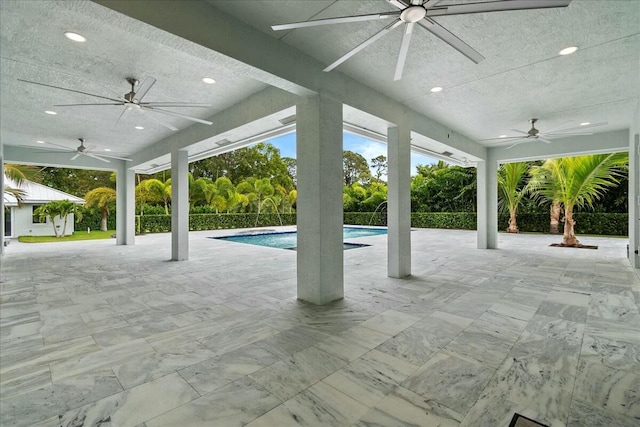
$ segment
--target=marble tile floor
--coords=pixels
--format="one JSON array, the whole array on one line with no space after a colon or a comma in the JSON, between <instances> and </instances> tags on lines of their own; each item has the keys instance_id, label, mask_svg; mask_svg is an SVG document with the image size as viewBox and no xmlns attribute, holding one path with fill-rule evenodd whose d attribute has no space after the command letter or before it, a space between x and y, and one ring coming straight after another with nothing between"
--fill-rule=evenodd
<instances>
[{"instance_id":1,"label":"marble tile floor","mask_svg":"<svg viewBox=\"0 0 640 427\"><path fill-rule=\"evenodd\" d=\"M169 234L139 236L135 246L116 246L112 240L31 245L11 242L2 261L0 291L0 426L334 426L383 427L406 426L507 426L514 411L554 427L640 426L640 281L625 259L626 239L585 238L583 243L600 245L598 251L548 247L558 236L499 235L500 250L475 250L475 232L443 230L412 231L413 276L403 280L386 278L386 235L354 239L372 246L345 251L345 299L322 308L296 301L295 252L209 239L231 231L191 232L189 261L171 263Z\"/></svg>"}]
</instances>

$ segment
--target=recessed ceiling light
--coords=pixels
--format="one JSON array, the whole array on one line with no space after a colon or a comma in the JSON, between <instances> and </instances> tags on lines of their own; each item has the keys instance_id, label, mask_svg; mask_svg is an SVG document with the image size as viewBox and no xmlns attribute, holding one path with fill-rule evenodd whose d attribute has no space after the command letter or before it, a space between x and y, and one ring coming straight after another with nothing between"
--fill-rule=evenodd
<instances>
[{"instance_id":1,"label":"recessed ceiling light","mask_svg":"<svg viewBox=\"0 0 640 427\"><path fill-rule=\"evenodd\" d=\"M46 110L45 113L51 115L57 115L57 112L49 110Z\"/></svg>"},{"instance_id":2,"label":"recessed ceiling light","mask_svg":"<svg viewBox=\"0 0 640 427\"><path fill-rule=\"evenodd\" d=\"M436 93L441 91L444 89L441 87L438 86L431 88L430 92Z\"/></svg>"},{"instance_id":3,"label":"recessed ceiling light","mask_svg":"<svg viewBox=\"0 0 640 427\"><path fill-rule=\"evenodd\" d=\"M506 135L499 135L499 138L505 138L508 136Z\"/></svg>"},{"instance_id":4,"label":"recessed ceiling light","mask_svg":"<svg viewBox=\"0 0 640 427\"><path fill-rule=\"evenodd\" d=\"M107 148L103 150L106 152L110 152L112 150Z\"/></svg>"},{"instance_id":5,"label":"recessed ceiling light","mask_svg":"<svg viewBox=\"0 0 640 427\"><path fill-rule=\"evenodd\" d=\"M590 124L590 122L584 122L579 124L581 125L579 126L585 126Z\"/></svg>"},{"instance_id":6,"label":"recessed ceiling light","mask_svg":"<svg viewBox=\"0 0 640 427\"><path fill-rule=\"evenodd\" d=\"M559 53L559 55L568 55L573 53L577 51L578 49L579 48L575 46L571 46L561 50Z\"/></svg>"},{"instance_id":7,"label":"recessed ceiling light","mask_svg":"<svg viewBox=\"0 0 640 427\"><path fill-rule=\"evenodd\" d=\"M202 79L203 82L209 84L214 84L216 81L212 78L206 77Z\"/></svg>"},{"instance_id":8,"label":"recessed ceiling light","mask_svg":"<svg viewBox=\"0 0 640 427\"><path fill-rule=\"evenodd\" d=\"M142 126L135 126L135 129L142 130L145 128Z\"/></svg>"},{"instance_id":9,"label":"recessed ceiling light","mask_svg":"<svg viewBox=\"0 0 640 427\"><path fill-rule=\"evenodd\" d=\"M77 33L73 32L65 32L64 35L69 39L73 41L80 42L86 42L86 38L83 36Z\"/></svg>"},{"instance_id":10,"label":"recessed ceiling light","mask_svg":"<svg viewBox=\"0 0 640 427\"><path fill-rule=\"evenodd\" d=\"M40 144L44 144L45 142L41 140L37 140L36 142Z\"/></svg>"}]
</instances>

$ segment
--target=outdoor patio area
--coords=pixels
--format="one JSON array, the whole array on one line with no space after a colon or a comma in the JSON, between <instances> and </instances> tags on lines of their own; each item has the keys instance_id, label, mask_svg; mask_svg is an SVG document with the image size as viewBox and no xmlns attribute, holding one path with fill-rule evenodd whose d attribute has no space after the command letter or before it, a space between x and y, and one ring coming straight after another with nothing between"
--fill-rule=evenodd
<instances>
[{"instance_id":1,"label":"outdoor patio area","mask_svg":"<svg viewBox=\"0 0 640 427\"><path fill-rule=\"evenodd\" d=\"M116 246L113 240L42 244L10 243L3 258L1 291L0 422L3 426L276 426L508 426L515 411L550 426L636 427L640 421L640 281L626 258L627 239L582 237L582 243L600 246L598 250L548 247L562 236L500 234L498 250L477 250L475 231L419 229L412 232L412 277L404 280L387 278L387 235L351 240L373 245L345 251L345 300L317 307L296 300L296 252L210 239L230 230L189 233L190 261L171 262L171 234L138 235L135 246Z\"/></svg>"}]
</instances>

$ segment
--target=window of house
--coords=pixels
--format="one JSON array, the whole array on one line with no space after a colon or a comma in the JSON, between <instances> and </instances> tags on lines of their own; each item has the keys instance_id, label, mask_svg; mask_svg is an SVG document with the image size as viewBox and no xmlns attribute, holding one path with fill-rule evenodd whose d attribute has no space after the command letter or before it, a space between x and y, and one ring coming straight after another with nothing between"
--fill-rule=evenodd
<instances>
[{"instance_id":1,"label":"window of house","mask_svg":"<svg viewBox=\"0 0 640 427\"><path fill-rule=\"evenodd\" d=\"M32 207L32 223L37 224L42 223L46 223L46 218L43 218L41 220L38 214L36 214L36 210L40 207L39 205L35 205L33 206Z\"/></svg>"}]
</instances>

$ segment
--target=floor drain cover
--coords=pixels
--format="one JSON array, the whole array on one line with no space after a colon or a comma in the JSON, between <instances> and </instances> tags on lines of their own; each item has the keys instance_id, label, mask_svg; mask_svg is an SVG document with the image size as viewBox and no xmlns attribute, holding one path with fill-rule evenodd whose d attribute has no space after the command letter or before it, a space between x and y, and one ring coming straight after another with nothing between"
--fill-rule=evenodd
<instances>
[{"instance_id":1,"label":"floor drain cover","mask_svg":"<svg viewBox=\"0 0 640 427\"><path fill-rule=\"evenodd\" d=\"M549 427L545 425L516 413L515 413L508 427Z\"/></svg>"}]
</instances>

